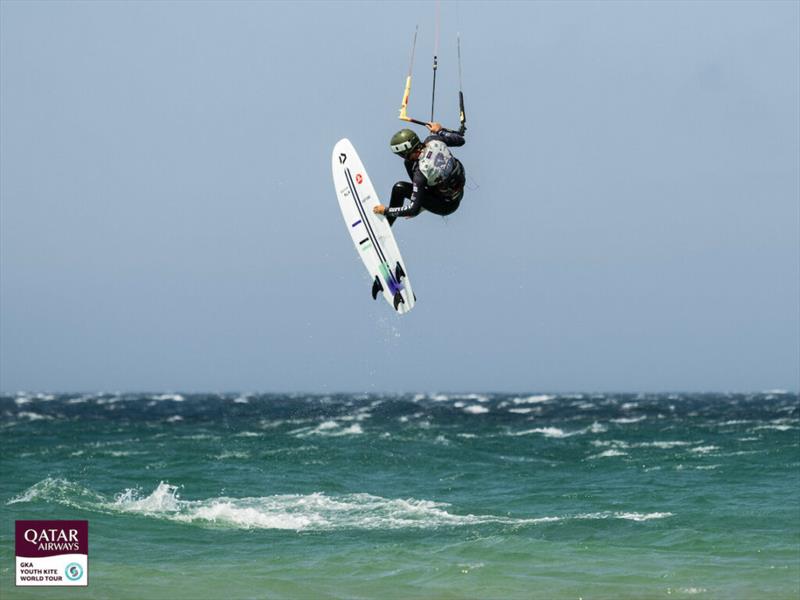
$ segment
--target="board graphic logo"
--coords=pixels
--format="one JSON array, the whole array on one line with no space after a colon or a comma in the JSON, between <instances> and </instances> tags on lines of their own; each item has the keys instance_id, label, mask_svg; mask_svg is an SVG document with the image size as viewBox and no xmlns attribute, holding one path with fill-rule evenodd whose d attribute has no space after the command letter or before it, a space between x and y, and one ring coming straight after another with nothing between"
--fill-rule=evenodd
<instances>
[{"instance_id":1,"label":"board graphic logo","mask_svg":"<svg viewBox=\"0 0 800 600\"><path fill-rule=\"evenodd\" d=\"M347 155L344 153L340 153L339 158L340 164L344 164L347 158Z\"/></svg>"},{"instance_id":2,"label":"board graphic logo","mask_svg":"<svg viewBox=\"0 0 800 600\"><path fill-rule=\"evenodd\" d=\"M357 183L360 184L363 182L363 178L362 174L358 173L355 178Z\"/></svg>"},{"instance_id":3,"label":"board graphic logo","mask_svg":"<svg viewBox=\"0 0 800 600\"><path fill-rule=\"evenodd\" d=\"M16 586L88 586L88 520L17 520L15 524Z\"/></svg>"}]
</instances>

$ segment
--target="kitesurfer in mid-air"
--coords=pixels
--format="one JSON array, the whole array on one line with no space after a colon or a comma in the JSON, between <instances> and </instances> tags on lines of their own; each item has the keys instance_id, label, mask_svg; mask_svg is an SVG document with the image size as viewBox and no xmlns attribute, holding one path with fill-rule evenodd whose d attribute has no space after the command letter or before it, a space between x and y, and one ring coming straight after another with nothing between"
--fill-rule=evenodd
<instances>
[{"instance_id":1,"label":"kitesurfer in mid-air","mask_svg":"<svg viewBox=\"0 0 800 600\"><path fill-rule=\"evenodd\" d=\"M414 217L423 209L442 216L448 215L457 210L464 193L465 175L463 165L450 152L448 147L464 146L465 139L462 134L443 129L439 123L434 122L426 124L431 133L422 143L415 132L409 129L404 129L398 132L391 138L390 147L394 153L404 158L404 165L412 182L400 181L393 186L389 207L380 204L374 207L373 212L387 216L390 226L399 216ZM411 200L405 207L405 199Z\"/></svg>"}]
</instances>

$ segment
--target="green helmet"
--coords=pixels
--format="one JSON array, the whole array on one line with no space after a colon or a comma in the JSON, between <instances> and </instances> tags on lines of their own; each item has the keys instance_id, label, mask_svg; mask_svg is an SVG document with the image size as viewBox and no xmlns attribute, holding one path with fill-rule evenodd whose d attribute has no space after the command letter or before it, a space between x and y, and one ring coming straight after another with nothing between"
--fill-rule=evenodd
<instances>
[{"instance_id":1,"label":"green helmet","mask_svg":"<svg viewBox=\"0 0 800 600\"><path fill-rule=\"evenodd\" d=\"M390 144L391 150L395 153L405 158L416 148L421 144L420 140L416 133L409 129L402 129L395 134L391 139Z\"/></svg>"}]
</instances>

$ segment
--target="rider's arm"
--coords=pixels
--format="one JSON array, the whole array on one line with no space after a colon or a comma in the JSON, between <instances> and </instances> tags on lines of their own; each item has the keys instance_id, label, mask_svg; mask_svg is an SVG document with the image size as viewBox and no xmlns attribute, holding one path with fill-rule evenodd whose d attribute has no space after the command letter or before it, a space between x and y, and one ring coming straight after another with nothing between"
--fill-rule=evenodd
<instances>
[{"instance_id":1,"label":"rider's arm","mask_svg":"<svg viewBox=\"0 0 800 600\"><path fill-rule=\"evenodd\" d=\"M455 147L465 145L465 138L463 134L448 130L442 128L441 124L437 123L428 123L428 127L432 135L425 140L425 143L432 139L438 139L445 143L448 146L453 146Z\"/></svg>"},{"instance_id":2,"label":"rider's arm","mask_svg":"<svg viewBox=\"0 0 800 600\"><path fill-rule=\"evenodd\" d=\"M459 133L450 131L440 130L433 137L437 137L447 145L455 147L462 146L465 144L465 137Z\"/></svg>"}]
</instances>

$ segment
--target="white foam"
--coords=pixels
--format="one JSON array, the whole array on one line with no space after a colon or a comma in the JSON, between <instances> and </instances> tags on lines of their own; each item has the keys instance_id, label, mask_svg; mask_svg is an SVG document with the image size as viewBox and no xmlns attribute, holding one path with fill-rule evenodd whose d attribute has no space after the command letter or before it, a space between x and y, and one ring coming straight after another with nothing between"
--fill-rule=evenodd
<instances>
[{"instance_id":1,"label":"white foam","mask_svg":"<svg viewBox=\"0 0 800 600\"><path fill-rule=\"evenodd\" d=\"M692 444L692 442L682 441L656 441L652 442L646 442L634 445L634 447L653 447L661 449L669 449L684 446L688 446Z\"/></svg>"},{"instance_id":2,"label":"white foam","mask_svg":"<svg viewBox=\"0 0 800 600\"><path fill-rule=\"evenodd\" d=\"M608 446L620 448L629 448L630 446L628 443L620 440L592 440L591 444L595 446L604 447L608 447Z\"/></svg>"},{"instance_id":3,"label":"white foam","mask_svg":"<svg viewBox=\"0 0 800 600\"><path fill-rule=\"evenodd\" d=\"M538 410L535 408L513 408L508 410L508 412L518 414L528 414Z\"/></svg>"},{"instance_id":4,"label":"white foam","mask_svg":"<svg viewBox=\"0 0 800 600\"><path fill-rule=\"evenodd\" d=\"M462 397L469 400L473 400L481 403L485 403L489 401L489 397L485 395L480 394L471 394Z\"/></svg>"},{"instance_id":5,"label":"white foam","mask_svg":"<svg viewBox=\"0 0 800 600\"><path fill-rule=\"evenodd\" d=\"M44 415L37 413L29 411L22 411L17 413L17 417L27 419L31 421L46 420L54 420L54 417L48 415Z\"/></svg>"},{"instance_id":6,"label":"white foam","mask_svg":"<svg viewBox=\"0 0 800 600\"><path fill-rule=\"evenodd\" d=\"M463 411L472 414L484 414L489 412L489 408L479 405L471 405L464 407Z\"/></svg>"},{"instance_id":7,"label":"white foam","mask_svg":"<svg viewBox=\"0 0 800 600\"><path fill-rule=\"evenodd\" d=\"M356 435L363 434L363 430L360 424L356 423L349 427L342 430L338 435Z\"/></svg>"},{"instance_id":8,"label":"white foam","mask_svg":"<svg viewBox=\"0 0 800 600\"><path fill-rule=\"evenodd\" d=\"M638 512L607 511L600 512L581 514L570 517L576 520L596 520L617 519L641 522L651 520L667 518L673 516L673 513L664 512L640 513Z\"/></svg>"},{"instance_id":9,"label":"white foam","mask_svg":"<svg viewBox=\"0 0 800 600\"><path fill-rule=\"evenodd\" d=\"M232 458L239 459L247 459L251 457L249 453L242 451L225 451L220 454L214 457L217 460L224 460Z\"/></svg>"},{"instance_id":10,"label":"white foam","mask_svg":"<svg viewBox=\"0 0 800 600\"><path fill-rule=\"evenodd\" d=\"M720 449L716 446L712 445L708 445L706 446L700 446L690 449L691 452L701 454L707 454Z\"/></svg>"},{"instance_id":11,"label":"white foam","mask_svg":"<svg viewBox=\"0 0 800 600\"><path fill-rule=\"evenodd\" d=\"M155 401L166 401L183 402L185 399L183 395L177 394L162 394L160 395L152 396L151 399Z\"/></svg>"},{"instance_id":12,"label":"white foam","mask_svg":"<svg viewBox=\"0 0 800 600\"><path fill-rule=\"evenodd\" d=\"M116 497L114 505L126 512L155 513L167 511L177 511L180 506L177 490L177 486L170 485L162 481L152 493L144 498L138 498L138 492L134 489L128 489Z\"/></svg>"},{"instance_id":13,"label":"white foam","mask_svg":"<svg viewBox=\"0 0 800 600\"><path fill-rule=\"evenodd\" d=\"M595 422L589 426L582 429L571 431L565 431L556 427L547 427L535 428L518 432L513 432L509 434L515 436L528 435L534 433L539 433L549 438L564 438L584 434L588 432L597 433L602 433L607 431L607 427L601 423Z\"/></svg>"},{"instance_id":14,"label":"white foam","mask_svg":"<svg viewBox=\"0 0 800 600\"><path fill-rule=\"evenodd\" d=\"M179 487L162 481L149 495L143 496L138 490L128 489L111 500L67 480L47 478L7 503L11 504L38 501L48 501L84 510L112 513L138 514L152 518L210 526L246 529L320 530L355 529L379 530L410 528L424 530L440 527L470 526L493 523L518 526L548 523L576 519L617 519L644 521L669 517L673 513L605 512L568 516L547 516L532 518L518 518L489 515L455 514L449 511L451 504L411 498L388 498L362 493L328 496L320 492L303 495L294 494L236 498L222 497L184 501L180 496Z\"/></svg>"},{"instance_id":15,"label":"white foam","mask_svg":"<svg viewBox=\"0 0 800 600\"><path fill-rule=\"evenodd\" d=\"M583 431L566 432L559 428L553 427L544 427L542 428L536 428L513 433L510 435L518 436L529 435L534 433L538 433L550 438L564 438L583 433Z\"/></svg>"},{"instance_id":16,"label":"white foam","mask_svg":"<svg viewBox=\"0 0 800 600\"><path fill-rule=\"evenodd\" d=\"M175 423L180 422L184 420L182 416L178 415L173 415L166 419L166 422L171 423Z\"/></svg>"},{"instance_id":17,"label":"white foam","mask_svg":"<svg viewBox=\"0 0 800 600\"><path fill-rule=\"evenodd\" d=\"M129 491L115 501L115 507L124 512L138 513L188 523L204 523L246 529L322 530L341 529L372 529L377 530L411 528L426 529L441 526L455 526L497 522L513 524L534 521L491 516L457 515L447 512L448 504L414 499L389 499L367 494L353 494L331 497L319 492L306 495L280 495L251 498L218 498L190 501L180 499L176 487L162 482L152 494L140 500L134 492Z\"/></svg>"},{"instance_id":18,"label":"white foam","mask_svg":"<svg viewBox=\"0 0 800 600\"><path fill-rule=\"evenodd\" d=\"M124 399L119 396L114 396L107 398L97 398L96 403L98 405L110 405L115 404L122 401ZM156 404L152 400L147 406L152 406Z\"/></svg>"},{"instance_id":19,"label":"white foam","mask_svg":"<svg viewBox=\"0 0 800 600\"><path fill-rule=\"evenodd\" d=\"M615 513L615 518L636 521L638 522L656 519L661 519L673 516L673 513L667 512L641 513Z\"/></svg>"},{"instance_id":20,"label":"white foam","mask_svg":"<svg viewBox=\"0 0 800 600\"><path fill-rule=\"evenodd\" d=\"M300 437L314 436L334 437L363 434L363 429L359 423L353 423L350 427L344 428L338 423L332 420L328 420L323 422L314 428L305 427L290 432L290 434Z\"/></svg>"},{"instance_id":21,"label":"white foam","mask_svg":"<svg viewBox=\"0 0 800 600\"><path fill-rule=\"evenodd\" d=\"M81 397L74 398L67 400L67 404L71 405L82 404L88 402L88 400L92 399L93 398L87 396L83 396Z\"/></svg>"},{"instance_id":22,"label":"white foam","mask_svg":"<svg viewBox=\"0 0 800 600\"><path fill-rule=\"evenodd\" d=\"M607 450L595 455L589 456L589 459L593 459L611 457L626 456L629 454L615 449L609 449Z\"/></svg>"},{"instance_id":23,"label":"white foam","mask_svg":"<svg viewBox=\"0 0 800 600\"><path fill-rule=\"evenodd\" d=\"M630 424L640 422L647 418L644 416L640 416L638 417L611 419L611 422L619 424Z\"/></svg>"},{"instance_id":24,"label":"white foam","mask_svg":"<svg viewBox=\"0 0 800 600\"><path fill-rule=\"evenodd\" d=\"M531 404L547 402L556 398L555 396L547 395L533 395L526 397L521 397L513 398L512 401L515 404Z\"/></svg>"}]
</instances>

